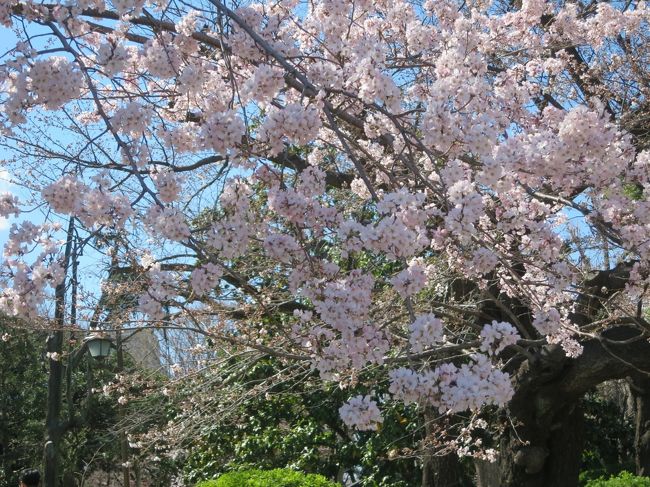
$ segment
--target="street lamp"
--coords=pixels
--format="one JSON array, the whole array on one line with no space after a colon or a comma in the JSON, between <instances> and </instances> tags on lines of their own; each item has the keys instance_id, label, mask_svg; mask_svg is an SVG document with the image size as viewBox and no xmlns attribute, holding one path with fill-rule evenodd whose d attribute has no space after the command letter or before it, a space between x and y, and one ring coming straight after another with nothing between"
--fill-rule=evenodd
<instances>
[{"instance_id":1,"label":"street lamp","mask_svg":"<svg viewBox=\"0 0 650 487\"><path fill-rule=\"evenodd\" d=\"M97 333L93 333L84 339L84 343L87 347L91 356L96 359L101 360L109 356L111 348L113 344L111 339L102 334Z\"/></svg>"},{"instance_id":2,"label":"street lamp","mask_svg":"<svg viewBox=\"0 0 650 487\"><path fill-rule=\"evenodd\" d=\"M61 442L64 435L75 423L72 419L73 415L70 411L70 419L62 422L61 415L62 392L64 380L67 385L67 390L69 394L72 381L72 372L80 362L87 349L93 358L101 360L109 356L113 343L107 335L100 331L92 331L83 341L82 346L70 353L66 366L59 360L50 359L50 378L48 382L48 410L46 420L46 439L44 455L44 487L56 487L57 483L57 476ZM48 339L48 351L61 353L63 345L63 331L57 330ZM73 407L69 401L68 407ZM81 416L86 416L84 411Z\"/></svg>"}]
</instances>

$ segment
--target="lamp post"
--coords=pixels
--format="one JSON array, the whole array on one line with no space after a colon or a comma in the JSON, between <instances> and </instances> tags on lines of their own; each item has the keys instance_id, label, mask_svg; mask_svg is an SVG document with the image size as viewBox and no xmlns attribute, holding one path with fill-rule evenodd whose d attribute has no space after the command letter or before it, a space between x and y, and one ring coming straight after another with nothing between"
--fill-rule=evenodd
<instances>
[{"instance_id":1,"label":"lamp post","mask_svg":"<svg viewBox=\"0 0 650 487\"><path fill-rule=\"evenodd\" d=\"M61 441L64 434L70 427L72 423L61 421L61 412L63 375L64 367L68 386L70 386L72 372L86 351L96 360L102 360L108 356L113 345L111 339L99 332L93 332L83 340L82 346L77 350L71 353L66 367L61 363L60 356L56 358L50 357L51 372L48 387L48 397L46 425L46 435L44 453L44 487L58 487L57 483ZM54 352L61 353L63 341L63 331L57 329L48 339L48 352Z\"/></svg>"},{"instance_id":2,"label":"lamp post","mask_svg":"<svg viewBox=\"0 0 650 487\"><path fill-rule=\"evenodd\" d=\"M93 333L84 339L84 345L87 347L90 354L94 359L102 360L110 355L110 351L113 344L112 340L102 334L97 333Z\"/></svg>"}]
</instances>

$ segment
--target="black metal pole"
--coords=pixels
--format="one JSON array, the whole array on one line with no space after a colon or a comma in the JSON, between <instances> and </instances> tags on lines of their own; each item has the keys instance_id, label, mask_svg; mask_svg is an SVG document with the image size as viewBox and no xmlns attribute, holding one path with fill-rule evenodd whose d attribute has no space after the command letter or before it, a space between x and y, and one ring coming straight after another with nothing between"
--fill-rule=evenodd
<instances>
[{"instance_id":1,"label":"black metal pole","mask_svg":"<svg viewBox=\"0 0 650 487\"><path fill-rule=\"evenodd\" d=\"M66 287L65 278L68 269L72 248L74 224L74 217L71 216L67 231L67 239L63 264L64 270L64 280L55 287L55 312L54 321L56 329L47 337L46 350L50 353L49 366L47 410L45 429L46 429L44 451L44 487L57 487L61 439L63 434L61 419L62 388L64 368L62 363L62 359L65 318L65 305Z\"/></svg>"}]
</instances>

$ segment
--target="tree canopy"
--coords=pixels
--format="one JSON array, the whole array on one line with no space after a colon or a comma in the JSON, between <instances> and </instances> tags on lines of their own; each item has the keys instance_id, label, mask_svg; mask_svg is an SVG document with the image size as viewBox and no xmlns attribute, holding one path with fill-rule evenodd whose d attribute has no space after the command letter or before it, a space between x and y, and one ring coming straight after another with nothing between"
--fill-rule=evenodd
<instances>
[{"instance_id":1,"label":"tree canopy","mask_svg":"<svg viewBox=\"0 0 650 487\"><path fill-rule=\"evenodd\" d=\"M2 258L0 308L41 328L184 329L206 337L193 348L198 360L217 361L230 353L275 358L288 372L311 370L348 393L337 409L347 429L376 432L393 403L418 406L433 438L436 419L462 413L466 427L429 445L485 462L484 485L560 485L578 478L557 446L566 443L577 400L599 382L650 370L650 349L644 304L650 280L650 228L648 124L649 12L644 2L484 1L284 0L244 3L221 1L72 0L62 4L1 0L0 22L13 30L19 41L4 51L0 71L0 137L6 168L17 190L1 196L0 215L15 217ZM483 431L494 433L488 448Z\"/></svg>"}]
</instances>

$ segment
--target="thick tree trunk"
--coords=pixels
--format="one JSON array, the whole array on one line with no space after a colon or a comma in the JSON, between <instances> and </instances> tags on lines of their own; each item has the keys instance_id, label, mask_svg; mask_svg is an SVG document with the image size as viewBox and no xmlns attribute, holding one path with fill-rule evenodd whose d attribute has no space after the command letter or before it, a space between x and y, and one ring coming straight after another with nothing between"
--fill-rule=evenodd
<instances>
[{"instance_id":1,"label":"thick tree trunk","mask_svg":"<svg viewBox=\"0 0 650 487\"><path fill-rule=\"evenodd\" d=\"M448 454L443 456L429 455L424 458L422 476L422 487L460 487L464 485L464 478L463 469L456 454Z\"/></svg>"},{"instance_id":2,"label":"thick tree trunk","mask_svg":"<svg viewBox=\"0 0 650 487\"><path fill-rule=\"evenodd\" d=\"M564 408L558 415L559 421L552 426L551 434L548 441L549 455L544 470L544 475L550 480L544 485L567 486L577 486L581 464L581 460L584 443L584 413L579 403L574 403Z\"/></svg>"},{"instance_id":3,"label":"thick tree trunk","mask_svg":"<svg viewBox=\"0 0 650 487\"><path fill-rule=\"evenodd\" d=\"M458 457L455 453L451 453L444 455L436 455L433 450L426 450L422 464L422 478L421 487L461 487L466 485L464 471ZM424 414L425 425L425 431L428 438L434 434L432 426L436 420L436 415L430 410L426 410Z\"/></svg>"},{"instance_id":4,"label":"thick tree trunk","mask_svg":"<svg viewBox=\"0 0 650 487\"><path fill-rule=\"evenodd\" d=\"M509 405L509 418L506 424L511 422L513 427L508 427L501 438L498 463L490 466L483 464L478 465L478 486L483 487L573 487L577 485L582 445L582 412L579 406L580 399L588 390L605 381L623 378L635 372L632 362L638 369L650 369L650 345L639 329L629 326L617 326L604 331L600 338L584 342L583 354L574 359L567 359L559 348L549 347L535 357L535 362L524 361L513 375L515 394ZM650 391L650 379L639 389L644 391L644 397L637 406L642 413L638 421L638 444L640 459L645 458L650 448L650 435L646 434L650 423L650 401L646 400L645 391Z\"/></svg>"},{"instance_id":5,"label":"thick tree trunk","mask_svg":"<svg viewBox=\"0 0 650 487\"><path fill-rule=\"evenodd\" d=\"M583 441L583 413L577 402L558 409L551 418L536 417L538 405L532 400L525 411L513 411L513 421L520 421L520 426L510 431L501 439L499 459L494 463L480 461L476 463L477 487L572 487L577 487Z\"/></svg>"},{"instance_id":6,"label":"thick tree trunk","mask_svg":"<svg viewBox=\"0 0 650 487\"><path fill-rule=\"evenodd\" d=\"M650 378L645 376L635 375L630 381L632 395L634 399L635 413L635 451L636 473L640 476L650 476Z\"/></svg>"}]
</instances>

